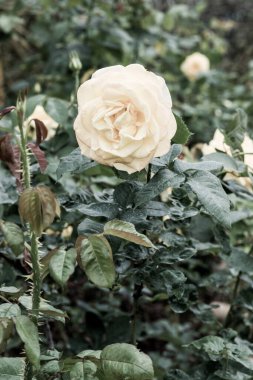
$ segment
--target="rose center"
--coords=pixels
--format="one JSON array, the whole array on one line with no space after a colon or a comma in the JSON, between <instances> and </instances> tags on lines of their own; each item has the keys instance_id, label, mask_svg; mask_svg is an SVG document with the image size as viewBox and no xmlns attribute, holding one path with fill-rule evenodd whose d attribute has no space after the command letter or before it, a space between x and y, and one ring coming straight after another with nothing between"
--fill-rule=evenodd
<instances>
[{"instance_id":1,"label":"rose center","mask_svg":"<svg viewBox=\"0 0 253 380\"><path fill-rule=\"evenodd\" d=\"M141 124L141 120L140 114L136 109L134 105L130 102L123 102L125 103L118 102L113 104L109 101L107 104L107 110L104 116L104 122L111 128L112 136L113 140L120 141L122 135L128 134L132 136L136 134L138 126L142 125Z\"/></svg>"}]
</instances>

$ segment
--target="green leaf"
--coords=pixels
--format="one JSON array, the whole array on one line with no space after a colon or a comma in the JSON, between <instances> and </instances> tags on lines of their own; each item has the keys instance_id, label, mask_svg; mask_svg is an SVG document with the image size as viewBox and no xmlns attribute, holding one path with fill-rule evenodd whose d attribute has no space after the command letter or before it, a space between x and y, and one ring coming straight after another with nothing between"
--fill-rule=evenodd
<instances>
[{"instance_id":1,"label":"green leaf","mask_svg":"<svg viewBox=\"0 0 253 380\"><path fill-rule=\"evenodd\" d=\"M48 98L44 107L46 112L57 122L62 125L65 123L68 117L68 108L69 104L67 101L60 99L52 97Z\"/></svg>"},{"instance_id":2,"label":"green leaf","mask_svg":"<svg viewBox=\"0 0 253 380\"><path fill-rule=\"evenodd\" d=\"M25 359L23 358L15 358L3 357L1 358L0 359L0 379L3 380L24 380L25 378Z\"/></svg>"},{"instance_id":3,"label":"green leaf","mask_svg":"<svg viewBox=\"0 0 253 380\"><path fill-rule=\"evenodd\" d=\"M43 230L47 228L53 221L55 217L60 215L60 207L56 199L54 194L48 187L44 186L38 186L34 188L28 188L23 191L20 196L19 201L19 212L22 222L26 222L30 224L31 229L37 236L41 235Z\"/></svg>"},{"instance_id":4,"label":"green leaf","mask_svg":"<svg viewBox=\"0 0 253 380\"><path fill-rule=\"evenodd\" d=\"M206 336L198 340L192 342L188 345L185 346L187 347L191 346L198 350L201 350L208 354L211 360L216 361L220 359L220 355L223 351L225 347L224 340L223 338L216 336Z\"/></svg>"},{"instance_id":5,"label":"green leaf","mask_svg":"<svg viewBox=\"0 0 253 380\"><path fill-rule=\"evenodd\" d=\"M96 376L97 369L96 365L92 362L88 360L84 362L77 362L72 368L70 372L70 380L98 380L98 378Z\"/></svg>"},{"instance_id":6,"label":"green leaf","mask_svg":"<svg viewBox=\"0 0 253 380\"><path fill-rule=\"evenodd\" d=\"M226 227L230 227L230 204L229 199L222 187L219 179L215 176L209 172L203 171L190 171L186 174L189 174L187 182L191 189L196 195L199 201L208 213L218 222Z\"/></svg>"},{"instance_id":7,"label":"green leaf","mask_svg":"<svg viewBox=\"0 0 253 380\"><path fill-rule=\"evenodd\" d=\"M67 316L65 312L59 309L58 309L51 305L45 300L41 298L40 299L40 307L39 311L41 315L49 316L54 319L60 321L64 323L65 319L66 315ZM28 310L31 311L32 309L32 296L20 296L18 300L20 304Z\"/></svg>"},{"instance_id":8,"label":"green leaf","mask_svg":"<svg viewBox=\"0 0 253 380\"><path fill-rule=\"evenodd\" d=\"M74 173L80 173L90 168L98 165L97 163L93 161L81 154L81 152L80 148L77 148L70 153L66 156L60 158L60 162L58 167L56 171L57 177L60 178L63 174L67 172Z\"/></svg>"},{"instance_id":9,"label":"green leaf","mask_svg":"<svg viewBox=\"0 0 253 380\"><path fill-rule=\"evenodd\" d=\"M219 361L223 364L224 368L233 369L240 372L248 374L252 376L253 374L253 366L251 358L253 353L249 347L248 342L243 341L239 339L236 340L236 343L231 343L224 339L220 337L216 336L206 336L202 338L193 342L186 346L191 346L198 350L207 354L211 361Z\"/></svg>"},{"instance_id":10,"label":"green leaf","mask_svg":"<svg viewBox=\"0 0 253 380\"><path fill-rule=\"evenodd\" d=\"M190 380L190 377L184 372L180 370L176 369L172 370L171 369L167 375L166 375L164 380Z\"/></svg>"},{"instance_id":11,"label":"green leaf","mask_svg":"<svg viewBox=\"0 0 253 380\"><path fill-rule=\"evenodd\" d=\"M186 282L187 278L185 277L184 273L178 270L168 269L159 269L159 277L157 274L157 268L152 270L151 270L146 280L149 284L151 288L155 289L155 291L159 292L164 291L162 292L166 292L170 295L182 285Z\"/></svg>"},{"instance_id":12,"label":"green leaf","mask_svg":"<svg viewBox=\"0 0 253 380\"><path fill-rule=\"evenodd\" d=\"M40 363L40 347L39 343L38 330L34 323L29 319L29 317L22 315L21 315L17 317L16 316L15 323L17 331L18 334L25 345L25 350L29 360L38 370Z\"/></svg>"},{"instance_id":13,"label":"green leaf","mask_svg":"<svg viewBox=\"0 0 253 380\"><path fill-rule=\"evenodd\" d=\"M236 113L233 119L230 123L226 128L224 132L225 138L225 143L227 144L234 149L238 149L241 150L241 145L244 139L245 133L247 131L247 127L248 121L247 115L241 108L237 109Z\"/></svg>"},{"instance_id":14,"label":"green leaf","mask_svg":"<svg viewBox=\"0 0 253 380\"><path fill-rule=\"evenodd\" d=\"M12 204L16 202L18 198L17 188L15 178L11 175L9 171L4 168L0 162L0 179L1 177L0 186L0 203L1 205L6 204Z\"/></svg>"},{"instance_id":15,"label":"green leaf","mask_svg":"<svg viewBox=\"0 0 253 380\"><path fill-rule=\"evenodd\" d=\"M249 218L253 218L253 210L245 209L246 210L241 209L239 210L233 211L232 210L230 214L231 216L231 224L237 223L238 222Z\"/></svg>"},{"instance_id":16,"label":"green leaf","mask_svg":"<svg viewBox=\"0 0 253 380\"><path fill-rule=\"evenodd\" d=\"M145 354L139 351L135 346L124 343L120 344L112 344L105 347L102 351L101 356L101 360L100 369L103 375L105 380L121 380L125 379L138 380L154 380L154 372L152 362L150 358Z\"/></svg>"},{"instance_id":17,"label":"green leaf","mask_svg":"<svg viewBox=\"0 0 253 380\"><path fill-rule=\"evenodd\" d=\"M13 252L17 256L23 252L24 248L24 237L22 229L17 225L15 223L9 222L0 221L0 227L2 230L7 243Z\"/></svg>"},{"instance_id":18,"label":"green leaf","mask_svg":"<svg viewBox=\"0 0 253 380\"><path fill-rule=\"evenodd\" d=\"M84 359L88 359L94 362L94 363L98 363L99 359L100 361L101 352L103 351L99 350L84 350L77 354L77 357Z\"/></svg>"},{"instance_id":19,"label":"green leaf","mask_svg":"<svg viewBox=\"0 0 253 380\"><path fill-rule=\"evenodd\" d=\"M9 338L12 336L13 332L13 321L12 319L0 318L0 353L5 352L7 343Z\"/></svg>"},{"instance_id":20,"label":"green leaf","mask_svg":"<svg viewBox=\"0 0 253 380\"><path fill-rule=\"evenodd\" d=\"M78 235L94 234L98 234L102 233L103 229L103 224L101 223L99 223L91 219L87 218L86 218L77 226Z\"/></svg>"},{"instance_id":21,"label":"green leaf","mask_svg":"<svg viewBox=\"0 0 253 380\"><path fill-rule=\"evenodd\" d=\"M114 191L113 196L114 201L124 209L128 207L126 206L133 205L136 193L140 190L141 186L141 184L137 182L125 181L117 186Z\"/></svg>"},{"instance_id":22,"label":"green leaf","mask_svg":"<svg viewBox=\"0 0 253 380\"><path fill-rule=\"evenodd\" d=\"M51 380L53 375L60 372L62 368L61 369L60 364L58 360L55 360L51 358L43 364L41 367L40 373L41 372L44 374L42 375L46 374L51 375L49 378L49 380L51 376ZM48 379L48 377L45 378Z\"/></svg>"},{"instance_id":23,"label":"green leaf","mask_svg":"<svg viewBox=\"0 0 253 380\"><path fill-rule=\"evenodd\" d=\"M238 271L241 271L247 273L253 273L253 257L239 249L235 249L235 247L232 251L231 255L229 257L225 256L224 259L229 262L230 265Z\"/></svg>"},{"instance_id":24,"label":"green leaf","mask_svg":"<svg viewBox=\"0 0 253 380\"><path fill-rule=\"evenodd\" d=\"M253 288L249 287L248 288L241 290L236 300L236 305L238 305L240 307L246 308L252 312L253 310L253 294L252 289Z\"/></svg>"},{"instance_id":25,"label":"green leaf","mask_svg":"<svg viewBox=\"0 0 253 380\"><path fill-rule=\"evenodd\" d=\"M135 228L134 224L124 221L116 219L113 220L108 222L107 222L104 227L104 234L118 237L134 243L140 245L147 247L155 248L155 247L149 239L143 234L137 232Z\"/></svg>"},{"instance_id":26,"label":"green leaf","mask_svg":"<svg viewBox=\"0 0 253 380\"><path fill-rule=\"evenodd\" d=\"M218 162L224 167L225 171L240 172L238 173L245 171L246 167L245 164L241 161L237 160L232 157L228 156L226 153L216 152L217 153L213 153L203 156L202 160L205 161L214 161Z\"/></svg>"},{"instance_id":27,"label":"green leaf","mask_svg":"<svg viewBox=\"0 0 253 380\"><path fill-rule=\"evenodd\" d=\"M92 235L87 238L81 237L78 238L77 243L78 260L81 267L85 272L90 281L92 281L96 286L110 288L114 285L116 275L113 260L111 248L106 238L101 235Z\"/></svg>"},{"instance_id":28,"label":"green leaf","mask_svg":"<svg viewBox=\"0 0 253 380\"><path fill-rule=\"evenodd\" d=\"M160 250L158 251L156 256L157 256L158 263L163 265L174 264L178 262L181 262L189 259L196 254L196 249L190 247L184 246L186 247L178 247L167 249Z\"/></svg>"},{"instance_id":29,"label":"green leaf","mask_svg":"<svg viewBox=\"0 0 253 380\"><path fill-rule=\"evenodd\" d=\"M133 174L129 174L125 171L122 171L114 169L114 171L116 174L118 178L131 181L146 182L147 171L144 169L140 171L132 173Z\"/></svg>"},{"instance_id":30,"label":"green leaf","mask_svg":"<svg viewBox=\"0 0 253 380\"><path fill-rule=\"evenodd\" d=\"M59 285L64 286L67 282L69 278L74 272L75 268L76 256L76 249L72 248L66 251L64 248L60 248L52 257L49 263L49 270L50 274L52 277Z\"/></svg>"},{"instance_id":31,"label":"green leaf","mask_svg":"<svg viewBox=\"0 0 253 380\"><path fill-rule=\"evenodd\" d=\"M174 164L174 168L175 170L181 172L179 173L183 173L188 170L201 170L213 172L218 172L222 170L224 166L220 163L216 161L212 161L192 162L188 162L177 159Z\"/></svg>"},{"instance_id":32,"label":"green leaf","mask_svg":"<svg viewBox=\"0 0 253 380\"><path fill-rule=\"evenodd\" d=\"M118 205L114 203L104 202L98 202L94 203L91 203L87 205L81 205L77 207L77 210L82 214L94 217L105 217L109 219L112 219L116 217L119 211Z\"/></svg>"},{"instance_id":33,"label":"green leaf","mask_svg":"<svg viewBox=\"0 0 253 380\"><path fill-rule=\"evenodd\" d=\"M15 15L8 14L6 13L2 13L0 16L0 29L2 34L2 32L5 34L9 34L15 29L22 25L22 18L18 17Z\"/></svg>"},{"instance_id":34,"label":"green leaf","mask_svg":"<svg viewBox=\"0 0 253 380\"><path fill-rule=\"evenodd\" d=\"M19 289L13 286L4 286L0 287L0 293L4 293L2 294L9 296L14 296L18 295L21 291L21 289Z\"/></svg>"},{"instance_id":35,"label":"green leaf","mask_svg":"<svg viewBox=\"0 0 253 380\"><path fill-rule=\"evenodd\" d=\"M176 159L175 158L179 156L182 152L182 145L178 144L173 144L170 149L168 153L158 158L154 158L151 163L152 163L152 165L159 167L163 167L167 166L172 162Z\"/></svg>"},{"instance_id":36,"label":"green leaf","mask_svg":"<svg viewBox=\"0 0 253 380\"><path fill-rule=\"evenodd\" d=\"M182 145L186 144L188 140L192 134L189 130L188 128L181 117L175 114L174 114L177 124L177 129L176 133L172 139L173 143L178 144L182 144Z\"/></svg>"},{"instance_id":37,"label":"green leaf","mask_svg":"<svg viewBox=\"0 0 253 380\"><path fill-rule=\"evenodd\" d=\"M37 105L43 105L46 99L46 95L40 94L28 98L26 104L26 117L28 117L32 114L34 110Z\"/></svg>"},{"instance_id":38,"label":"green leaf","mask_svg":"<svg viewBox=\"0 0 253 380\"><path fill-rule=\"evenodd\" d=\"M141 211L144 210L148 216L162 216L169 215L170 211L170 207L166 204L162 202L154 201L149 201L146 205L145 209L141 209ZM140 211L139 209L135 209L136 212Z\"/></svg>"},{"instance_id":39,"label":"green leaf","mask_svg":"<svg viewBox=\"0 0 253 380\"><path fill-rule=\"evenodd\" d=\"M179 174L175 173L168 169L165 168L158 171L147 184L143 186L141 190L136 194L135 201L135 206L139 206L148 202L154 198L169 187L177 188L183 183L185 178L183 174Z\"/></svg>"},{"instance_id":40,"label":"green leaf","mask_svg":"<svg viewBox=\"0 0 253 380\"><path fill-rule=\"evenodd\" d=\"M16 304L8 303L4 303L0 305L0 318L9 318L16 317L20 315L21 315L21 311L18 305Z\"/></svg>"}]
</instances>

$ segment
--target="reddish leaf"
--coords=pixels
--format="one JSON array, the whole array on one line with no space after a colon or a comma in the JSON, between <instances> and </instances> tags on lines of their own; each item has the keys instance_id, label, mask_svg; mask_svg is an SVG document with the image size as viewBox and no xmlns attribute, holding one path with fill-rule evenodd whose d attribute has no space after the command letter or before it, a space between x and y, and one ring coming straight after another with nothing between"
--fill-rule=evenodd
<instances>
[{"instance_id":1,"label":"reddish leaf","mask_svg":"<svg viewBox=\"0 0 253 380\"><path fill-rule=\"evenodd\" d=\"M22 267L24 267L27 273L31 272L31 268L29 264L31 262L31 258L30 253L26 247L25 247L22 260L21 263Z\"/></svg>"},{"instance_id":2,"label":"reddish leaf","mask_svg":"<svg viewBox=\"0 0 253 380\"><path fill-rule=\"evenodd\" d=\"M8 107L7 107L1 110L0 113L0 119L5 116L5 115L9 113L13 110L17 108L14 106L10 106Z\"/></svg>"},{"instance_id":3,"label":"reddish leaf","mask_svg":"<svg viewBox=\"0 0 253 380\"><path fill-rule=\"evenodd\" d=\"M0 138L0 159L5 162L12 163L14 163L15 159L12 143L11 145L11 135L9 134L7 134Z\"/></svg>"},{"instance_id":4,"label":"reddish leaf","mask_svg":"<svg viewBox=\"0 0 253 380\"><path fill-rule=\"evenodd\" d=\"M38 145L45 140L48 134L48 131L44 123L38 119L33 119L34 123L35 121L36 135L36 144Z\"/></svg>"},{"instance_id":5,"label":"reddish leaf","mask_svg":"<svg viewBox=\"0 0 253 380\"><path fill-rule=\"evenodd\" d=\"M16 145L12 145L11 142L11 137L8 133L6 135L0 138L0 160L4 161L8 167L13 176L16 178L16 183L19 191L22 191L21 175L20 168L21 170L20 152L19 147Z\"/></svg>"},{"instance_id":6,"label":"reddish leaf","mask_svg":"<svg viewBox=\"0 0 253 380\"><path fill-rule=\"evenodd\" d=\"M36 158L39 164L41 172L43 173L47 167L48 163L46 159L44 151L42 151L38 145L34 143L28 143L27 145L28 147L32 152Z\"/></svg>"}]
</instances>

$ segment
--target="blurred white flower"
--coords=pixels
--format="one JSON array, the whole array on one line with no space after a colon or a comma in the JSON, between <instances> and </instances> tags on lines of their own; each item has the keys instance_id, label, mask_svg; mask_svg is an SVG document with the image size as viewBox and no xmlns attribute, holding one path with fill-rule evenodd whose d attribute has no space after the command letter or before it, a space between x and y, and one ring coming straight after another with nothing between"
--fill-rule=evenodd
<instances>
[{"instance_id":1,"label":"blurred white flower","mask_svg":"<svg viewBox=\"0 0 253 380\"><path fill-rule=\"evenodd\" d=\"M244 163L248 166L253 170L253 141L249 136L245 135L245 137L242 144L241 144L244 154Z\"/></svg>"},{"instance_id":2,"label":"blurred white flower","mask_svg":"<svg viewBox=\"0 0 253 380\"><path fill-rule=\"evenodd\" d=\"M224 142L225 138L223 134L220 130L217 129L214 135L212 140L207 144L203 144L202 151L204 155L210 154L215 152L218 151L224 152L231 156L232 156L231 148ZM253 170L253 140L247 135L245 135L244 139L241 145L244 155L244 162L249 168Z\"/></svg>"},{"instance_id":3,"label":"blurred white flower","mask_svg":"<svg viewBox=\"0 0 253 380\"><path fill-rule=\"evenodd\" d=\"M196 52L192 54L186 57L186 58L183 62L180 67L181 70L184 74L189 80L195 80L200 76L205 73L207 73L210 69L210 62L207 56L204 55L198 52Z\"/></svg>"},{"instance_id":4,"label":"blurred white flower","mask_svg":"<svg viewBox=\"0 0 253 380\"><path fill-rule=\"evenodd\" d=\"M208 143L210 144L203 144L202 151L203 154L205 155L213 153L217 151L225 152L226 153L231 156L232 154L231 149L224 141L224 136L222 132L218 129L217 129L214 134L213 139Z\"/></svg>"},{"instance_id":5,"label":"blurred white flower","mask_svg":"<svg viewBox=\"0 0 253 380\"><path fill-rule=\"evenodd\" d=\"M52 139L51 138L55 135L57 127L59 126L58 122L53 119L45 110L43 106L39 105L37 105L34 110L32 114L25 120L25 127L27 128L30 123L33 128L31 131L32 138L35 139L35 126L33 121L31 120L36 119L37 119L43 122L46 127L48 131L48 134L46 140Z\"/></svg>"},{"instance_id":6,"label":"blurred white flower","mask_svg":"<svg viewBox=\"0 0 253 380\"><path fill-rule=\"evenodd\" d=\"M207 144L203 144L201 148L203 155L207 155L213 153L217 151L223 152L231 156L232 156L231 148L224 142L225 138L222 132L217 129L214 135L212 140ZM247 135L245 135L244 139L241 145L244 155L244 163L253 171L253 142L251 138ZM225 174L224 180L234 180L241 184L249 190L252 190L252 181L247 177L240 177L233 172Z\"/></svg>"},{"instance_id":7,"label":"blurred white flower","mask_svg":"<svg viewBox=\"0 0 253 380\"><path fill-rule=\"evenodd\" d=\"M231 305L227 303L218 301L213 301L211 304L212 307L213 305L212 311L215 317L221 321L223 321L225 320L230 309Z\"/></svg>"}]
</instances>

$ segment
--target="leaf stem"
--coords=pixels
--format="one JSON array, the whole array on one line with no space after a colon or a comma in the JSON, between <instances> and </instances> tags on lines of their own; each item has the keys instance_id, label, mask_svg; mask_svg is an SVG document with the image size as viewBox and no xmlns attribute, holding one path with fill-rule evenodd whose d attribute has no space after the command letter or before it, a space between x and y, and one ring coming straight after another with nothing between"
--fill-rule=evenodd
<instances>
[{"instance_id":1,"label":"leaf stem","mask_svg":"<svg viewBox=\"0 0 253 380\"><path fill-rule=\"evenodd\" d=\"M147 183L150 181L152 172L151 169L152 165L150 164L148 165L147 178Z\"/></svg>"},{"instance_id":2,"label":"leaf stem","mask_svg":"<svg viewBox=\"0 0 253 380\"><path fill-rule=\"evenodd\" d=\"M230 325L231 321L231 319L234 307L234 302L237 295L240 282L242 273L243 272L239 271L238 276L237 274L235 285L233 290L232 297L231 305L225 320L224 324L224 328L226 328Z\"/></svg>"},{"instance_id":3,"label":"leaf stem","mask_svg":"<svg viewBox=\"0 0 253 380\"><path fill-rule=\"evenodd\" d=\"M136 339L136 328L137 320L139 305L139 297L140 299L142 293L143 285L142 283L138 284L136 283L134 284L133 301L133 310L131 320L131 341L133 345L136 345L137 344ZM150 164L148 165L147 176L147 183L149 182L151 178L152 170L151 171L152 165Z\"/></svg>"},{"instance_id":4,"label":"leaf stem","mask_svg":"<svg viewBox=\"0 0 253 380\"><path fill-rule=\"evenodd\" d=\"M137 284L135 283L133 295L133 309L131 321L131 341L133 345L136 345L137 344L136 333L136 328L137 320L139 305L139 298L141 297L143 286L143 284Z\"/></svg>"}]
</instances>

